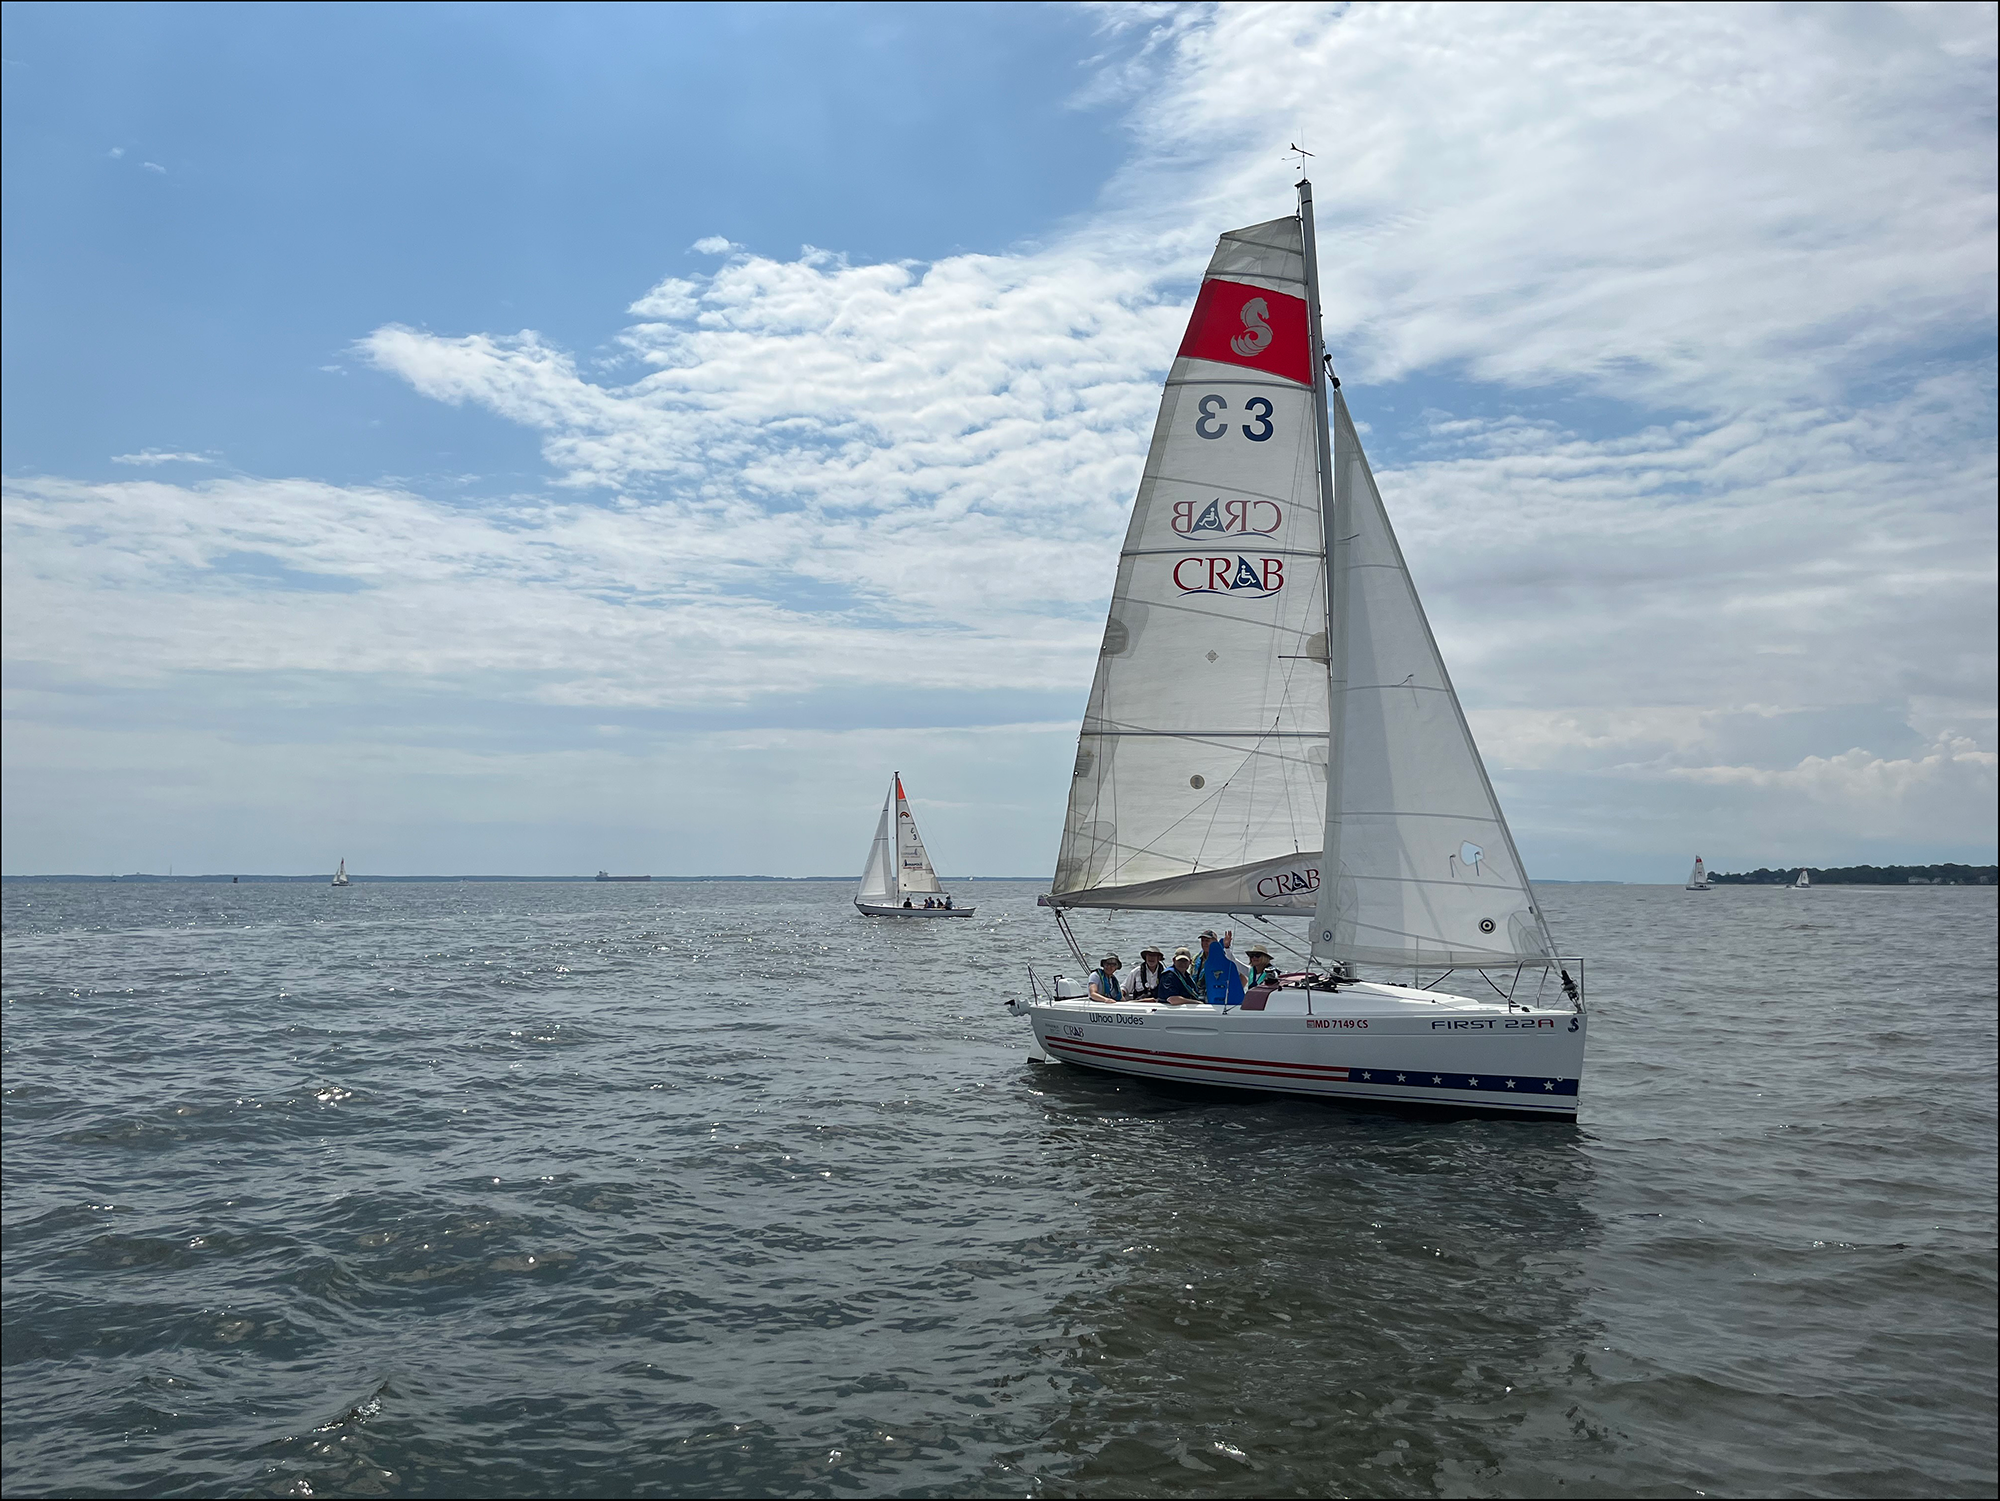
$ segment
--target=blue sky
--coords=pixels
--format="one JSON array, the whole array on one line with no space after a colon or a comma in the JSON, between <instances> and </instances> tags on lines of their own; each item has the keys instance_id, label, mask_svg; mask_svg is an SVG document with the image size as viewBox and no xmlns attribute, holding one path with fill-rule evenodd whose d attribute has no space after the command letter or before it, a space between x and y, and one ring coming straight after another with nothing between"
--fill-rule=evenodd
<instances>
[{"instance_id":1,"label":"blue sky","mask_svg":"<svg viewBox=\"0 0 2000 1501\"><path fill-rule=\"evenodd\" d=\"M902 769L948 872L1047 871L1116 551L1165 366L1216 234L1288 210L1287 142L1315 145L1330 336L1387 499L1531 871L1549 878L1677 879L1696 850L1713 864L1994 858L1994 8L1097 6L104 7L5 6L4 88L5 870L377 870L806 874L857 868L889 770Z\"/></svg>"},{"instance_id":2,"label":"blue sky","mask_svg":"<svg viewBox=\"0 0 2000 1501\"><path fill-rule=\"evenodd\" d=\"M487 481L540 479L535 438L487 415L423 408L387 381L343 381L328 373L358 336L388 320L447 330L532 326L563 347L591 351L620 332L625 304L715 233L779 255L822 241L862 260L925 258L1005 246L1088 209L1124 144L1114 110L1069 107L1100 44L1083 12L1020 6L8 6L5 11L6 327L8 369L34 372L6 393L5 468L107 478L109 453L192 444L261 474L304 471L339 483L476 468Z\"/></svg>"}]
</instances>

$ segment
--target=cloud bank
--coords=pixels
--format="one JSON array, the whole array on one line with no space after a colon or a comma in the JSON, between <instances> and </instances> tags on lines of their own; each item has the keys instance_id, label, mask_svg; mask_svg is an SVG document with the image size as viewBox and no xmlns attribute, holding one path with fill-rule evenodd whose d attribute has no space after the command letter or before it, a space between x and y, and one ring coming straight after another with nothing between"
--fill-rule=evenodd
<instances>
[{"instance_id":1,"label":"cloud bank","mask_svg":"<svg viewBox=\"0 0 2000 1501\"><path fill-rule=\"evenodd\" d=\"M1036 242L924 263L854 264L834 250L762 253L713 235L629 305L630 325L604 350L563 350L530 330L439 333L391 323L358 338L359 357L429 400L480 407L539 435L549 489L475 507L392 483L359 488L235 476L192 485L10 481L6 503L9 682L33 684L37 715L75 715L78 694L275 683L360 704L418 693L500 721L531 705L600 715L633 788L732 763L720 736L807 733L830 699L880 731L1013 726L1012 814L965 828L1003 870L1046 866L1061 807L1061 746L1088 682L1106 590L1165 368L1216 233L1288 211L1287 139L1313 147L1330 339L1425 599L1532 863L1552 875L1622 874L1748 819L1776 857L1828 862L1892 847L1957 852L1993 815L1994 10L1454 6L1105 11L1146 41L1091 86L1128 100L1134 152L1093 213ZM733 715L725 729L661 729L656 716ZM823 868L832 846L800 850L795 868Z\"/></svg>"}]
</instances>

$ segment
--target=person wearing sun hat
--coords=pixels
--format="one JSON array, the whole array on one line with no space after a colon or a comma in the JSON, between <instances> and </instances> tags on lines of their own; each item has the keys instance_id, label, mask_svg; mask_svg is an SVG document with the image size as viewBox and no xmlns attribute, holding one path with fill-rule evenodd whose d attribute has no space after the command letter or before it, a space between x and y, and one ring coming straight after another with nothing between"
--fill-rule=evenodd
<instances>
[{"instance_id":1,"label":"person wearing sun hat","mask_svg":"<svg viewBox=\"0 0 2000 1501\"><path fill-rule=\"evenodd\" d=\"M1149 946L1141 949L1141 964L1131 977L1123 982L1128 999L1155 999L1165 968L1162 951L1155 947Z\"/></svg>"},{"instance_id":2,"label":"person wearing sun hat","mask_svg":"<svg viewBox=\"0 0 2000 1501\"><path fill-rule=\"evenodd\" d=\"M1119 1002L1125 999L1117 974L1122 962L1116 954L1105 954L1099 967L1091 976L1089 990L1089 1000L1101 1002Z\"/></svg>"},{"instance_id":3,"label":"person wearing sun hat","mask_svg":"<svg viewBox=\"0 0 2000 1501\"><path fill-rule=\"evenodd\" d=\"M1280 972L1272 962L1271 955L1262 947L1250 947L1244 955L1250 966L1250 973L1247 980L1247 986L1252 988L1262 985L1276 985L1280 979Z\"/></svg>"}]
</instances>

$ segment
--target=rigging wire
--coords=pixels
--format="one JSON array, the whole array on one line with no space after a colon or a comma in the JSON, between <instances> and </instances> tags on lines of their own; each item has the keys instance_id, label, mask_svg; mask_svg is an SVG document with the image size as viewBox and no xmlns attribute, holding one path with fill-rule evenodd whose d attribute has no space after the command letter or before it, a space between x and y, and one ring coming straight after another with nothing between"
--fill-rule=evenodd
<instances>
[{"instance_id":1,"label":"rigging wire","mask_svg":"<svg viewBox=\"0 0 2000 1501\"><path fill-rule=\"evenodd\" d=\"M1263 930L1272 935L1271 940L1291 955L1310 962L1310 951L1302 951L1287 942L1282 935L1287 931L1278 927L1270 920L1254 913L1230 913L1232 921L1245 921L1257 924Z\"/></svg>"},{"instance_id":2,"label":"rigging wire","mask_svg":"<svg viewBox=\"0 0 2000 1501\"><path fill-rule=\"evenodd\" d=\"M1071 928L1064 909L1051 903L1050 908L1070 951L1081 968L1088 972L1091 966Z\"/></svg>"}]
</instances>

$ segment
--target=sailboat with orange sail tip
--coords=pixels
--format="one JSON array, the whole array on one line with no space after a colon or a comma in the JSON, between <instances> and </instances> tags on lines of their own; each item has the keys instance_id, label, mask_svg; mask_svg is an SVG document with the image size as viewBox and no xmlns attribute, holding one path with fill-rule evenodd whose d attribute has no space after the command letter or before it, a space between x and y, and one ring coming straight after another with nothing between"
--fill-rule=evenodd
<instances>
[{"instance_id":1,"label":"sailboat with orange sail tip","mask_svg":"<svg viewBox=\"0 0 2000 1501\"><path fill-rule=\"evenodd\" d=\"M863 915L908 918L952 918L972 916L973 906L960 906L943 888L932 865L898 773L894 774L853 904Z\"/></svg>"}]
</instances>

